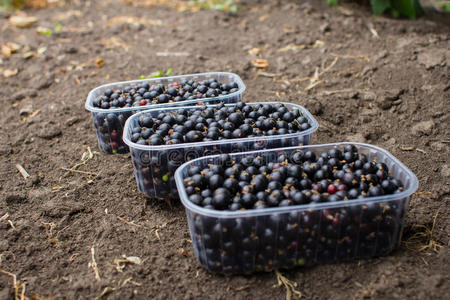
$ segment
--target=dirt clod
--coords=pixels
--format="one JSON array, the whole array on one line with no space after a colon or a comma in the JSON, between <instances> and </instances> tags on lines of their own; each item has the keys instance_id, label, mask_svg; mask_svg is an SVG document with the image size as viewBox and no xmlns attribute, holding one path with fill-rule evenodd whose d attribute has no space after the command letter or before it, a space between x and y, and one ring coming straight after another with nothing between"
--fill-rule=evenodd
<instances>
[{"instance_id":1,"label":"dirt clod","mask_svg":"<svg viewBox=\"0 0 450 300\"><path fill-rule=\"evenodd\" d=\"M414 135L418 136L423 135L429 135L431 134L435 124L434 123L432 120L427 120L429 121L423 121L416 124L412 126L411 131Z\"/></svg>"},{"instance_id":2,"label":"dirt clod","mask_svg":"<svg viewBox=\"0 0 450 300\"><path fill-rule=\"evenodd\" d=\"M10 192L5 195L5 201L6 205L20 204L21 203L25 202L27 198L26 195L18 192Z\"/></svg>"},{"instance_id":3,"label":"dirt clod","mask_svg":"<svg viewBox=\"0 0 450 300\"><path fill-rule=\"evenodd\" d=\"M441 175L445 178L449 178L450 176L450 165L448 164L444 164L441 168Z\"/></svg>"},{"instance_id":4,"label":"dirt clod","mask_svg":"<svg viewBox=\"0 0 450 300\"><path fill-rule=\"evenodd\" d=\"M38 137L49 140L61 135L62 133L61 129L57 127L53 126L51 127L45 127L40 130L38 134Z\"/></svg>"}]
</instances>

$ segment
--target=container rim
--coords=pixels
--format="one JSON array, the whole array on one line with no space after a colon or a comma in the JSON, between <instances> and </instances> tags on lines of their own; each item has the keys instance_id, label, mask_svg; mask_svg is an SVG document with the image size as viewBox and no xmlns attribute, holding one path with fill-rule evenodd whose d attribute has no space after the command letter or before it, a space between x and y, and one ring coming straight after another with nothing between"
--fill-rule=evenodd
<instances>
[{"instance_id":1,"label":"container rim","mask_svg":"<svg viewBox=\"0 0 450 300\"><path fill-rule=\"evenodd\" d=\"M123 140L130 148L148 151L155 150L164 150L184 148L195 147L220 145L221 144L229 144L243 142L266 140L270 140L296 137L311 134L316 131L319 125L310 112L303 107L294 103L284 102L246 102L244 103L252 105L265 104L282 104L292 106L302 111L302 113L310 122L311 128L300 132L281 135L267 136L252 137L233 139L220 140L188 143L169 145L159 145L155 146L147 145L142 145L132 142L129 137L129 128L131 125L132 120L139 117L141 114L156 111L163 111L183 109L201 108L203 106L184 106L159 109L154 109L142 111L128 118L125 124L123 132ZM220 104L209 104L205 107L215 107ZM234 102L229 104L225 104L225 106L232 106L236 104Z\"/></svg>"},{"instance_id":2,"label":"container rim","mask_svg":"<svg viewBox=\"0 0 450 300\"><path fill-rule=\"evenodd\" d=\"M363 148L369 148L381 152L390 158L410 179L410 184L409 188L399 193L395 194L372 197L357 200L345 201L339 201L331 203L321 203L312 205L308 204L296 205L285 207L281 207L258 209L253 209L242 211L226 211L206 209L196 205L189 201L186 191L183 184L183 178L181 173L183 169L189 167L191 163L216 157L221 154L201 157L187 162L181 165L175 172L174 176L180 199L185 208L195 213L211 217L222 218L230 218L251 217L264 215L288 213L292 211L296 211L300 209L304 210L318 210L334 208L342 206L347 206L360 205L368 202L373 203L396 200L410 196L418 187L418 179L414 173L388 151L373 145L362 143L342 142L336 143L320 144L304 146L298 146L282 148L277 148L255 151L235 153L231 153L230 156L236 156L244 154L252 154L285 150L304 149L322 147L334 147L351 144Z\"/></svg>"},{"instance_id":3,"label":"container rim","mask_svg":"<svg viewBox=\"0 0 450 300\"><path fill-rule=\"evenodd\" d=\"M119 85L130 84L149 83L162 80L173 79L177 79L185 77L200 76L206 76L214 74L221 75L229 75L233 76L239 88L236 92L229 94L216 97L207 98L191 100L186 100L175 103L182 103L179 105L187 105L194 104L200 102L208 102L221 100L236 95L241 94L245 91L246 87L241 78L237 74L229 72L207 72L201 73L188 74L165 77L161 77L149 79L144 79L125 81L115 82L101 85L91 90L88 95L85 104L85 109L91 112L102 113L114 113L134 111L140 111L144 109L149 109L166 107L175 104L173 103L155 104L149 104L144 106L132 107L127 107L111 109L105 109L94 107L92 103L94 99L94 95L98 90L113 86Z\"/></svg>"}]
</instances>

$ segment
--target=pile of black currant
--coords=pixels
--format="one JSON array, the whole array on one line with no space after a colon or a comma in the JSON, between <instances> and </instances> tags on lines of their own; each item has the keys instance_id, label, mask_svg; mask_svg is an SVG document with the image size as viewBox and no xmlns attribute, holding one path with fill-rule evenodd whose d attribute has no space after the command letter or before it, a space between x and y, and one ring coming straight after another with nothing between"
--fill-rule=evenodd
<instances>
[{"instance_id":1,"label":"pile of black currant","mask_svg":"<svg viewBox=\"0 0 450 300\"><path fill-rule=\"evenodd\" d=\"M279 135L304 131L311 127L308 120L299 109L289 110L283 103L273 104L247 104L242 101L232 105L221 104L214 107L206 107L202 109L181 109L168 112L161 112L156 115L145 113L140 116L136 125L132 129L131 142L143 145L167 145L242 138Z\"/></svg>"},{"instance_id":2,"label":"pile of black currant","mask_svg":"<svg viewBox=\"0 0 450 300\"><path fill-rule=\"evenodd\" d=\"M320 262L327 262L386 254L398 246L407 202L407 198L373 202L369 198L363 202L353 200L374 196L396 193L402 190L402 182L388 175L389 170L385 164L369 160L352 145L348 145L343 149L332 149L321 154L309 151L275 152L275 156L259 155L247 156L234 160L228 155L221 155L213 161L200 161L203 165L191 165L184 173L184 185L190 201L195 204L216 211L214 215L187 209L188 220L196 255L201 263L211 271L227 273L247 273L314 264ZM263 208L288 206L302 204L299 208L269 212ZM331 203L339 200L343 205L324 207L316 203ZM225 209L230 216L220 214Z\"/></svg>"},{"instance_id":3,"label":"pile of black currant","mask_svg":"<svg viewBox=\"0 0 450 300\"><path fill-rule=\"evenodd\" d=\"M188 171L189 176L183 180L191 202L209 209L222 210L229 210L258 209L269 207L279 207L295 205L342 201L396 193L401 191L403 187L402 183L389 175L388 167L383 163L368 160L366 154L359 154L357 148L352 145L346 145L343 152L335 148L317 155L313 152L299 150L291 155L280 155L275 162L266 162L263 156L251 157L245 157L239 162L233 161L229 155L224 154L219 157L218 162L202 168L194 165Z\"/></svg>"},{"instance_id":4,"label":"pile of black currant","mask_svg":"<svg viewBox=\"0 0 450 300\"><path fill-rule=\"evenodd\" d=\"M128 86L119 90L107 89L104 94L94 99L93 104L94 107L105 109L113 109L117 108L143 106L153 104L160 104L178 102L186 100L192 100L216 97L231 94L238 91L239 87L236 82L228 83L221 83L215 78L203 81L184 80L166 85L161 84L151 85L148 83L144 83L137 86Z\"/></svg>"}]
</instances>

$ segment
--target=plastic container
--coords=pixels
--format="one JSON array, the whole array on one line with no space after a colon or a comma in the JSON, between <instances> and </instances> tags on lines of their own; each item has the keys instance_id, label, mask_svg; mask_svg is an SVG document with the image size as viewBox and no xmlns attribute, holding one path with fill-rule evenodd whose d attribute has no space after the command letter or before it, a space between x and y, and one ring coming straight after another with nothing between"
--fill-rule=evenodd
<instances>
[{"instance_id":1,"label":"plastic container","mask_svg":"<svg viewBox=\"0 0 450 300\"><path fill-rule=\"evenodd\" d=\"M141 113L149 114L155 117L161 112L167 112L179 110L180 106L176 108L154 109L142 112L134 115L128 119L125 125L123 140L130 148L138 187L140 191L150 198L156 198L165 199L170 198L177 199L178 197L175 180L173 176L176 169L185 162L203 156L221 153L229 153L271 148L294 146L309 144L311 135L318 127L318 123L306 109L298 105L289 103L283 103L290 110L295 109L299 109L306 118L311 126L308 130L290 134L236 139L222 140L203 142L153 146L145 145L141 145L131 142L132 128L137 126L139 117ZM266 102L262 103L246 103L247 105L270 104L277 104L281 102ZM203 109L200 107L183 107L194 110ZM208 107L214 107L218 105L208 105ZM233 105L232 103L225 106Z\"/></svg>"},{"instance_id":2,"label":"plastic container","mask_svg":"<svg viewBox=\"0 0 450 300\"><path fill-rule=\"evenodd\" d=\"M370 159L375 159L379 162L384 162L389 168L390 174L404 183L404 190L396 194L354 200L261 209L240 211L219 211L202 208L189 201L183 183L191 164L204 166L214 161L215 156L199 158L183 165L177 170L175 176L181 201L186 209L187 218L195 254L201 264L211 271L225 273L250 273L256 271L268 271L279 268L284 268L382 255L387 254L400 244L404 218L408 205L410 196L418 187L417 177L398 160L385 150L371 145L354 143L339 143L335 144L317 145L232 154L233 159L239 161L242 157L262 155L269 161L275 161L280 154L291 155L299 149L307 149L319 153L336 147L340 148L347 144L353 144Z\"/></svg>"},{"instance_id":3,"label":"plastic container","mask_svg":"<svg viewBox=\"0 0 450 300\"><path fill-rule=\"evenodd\" d=\"M245 86L240 77L234 73L220 72L212 72L208 73L193 74L152 79L138 80L119 82L102 85L94 89L89 93L85 104L85 108L92 113L92 117L97 136L100 149L108 153L125 153L129 152L127 145L123 142L122 138L125 121L133 114L137 112L154 108L162 108L180 106L203 104L224 103L233 103L242 100L242 95L245 89ZM93 106L93 100L102 95L108 89L121 89L127 86L132 86L144 83L155 84L162 84L166 85L184 80L192 80L203 81L214 78L222 83L228 83L237 82L239 91L226 95L215 97L161 104L151 104L143 106L125 108L109 109L103 109Z\"/></svg>"}]
</instances>

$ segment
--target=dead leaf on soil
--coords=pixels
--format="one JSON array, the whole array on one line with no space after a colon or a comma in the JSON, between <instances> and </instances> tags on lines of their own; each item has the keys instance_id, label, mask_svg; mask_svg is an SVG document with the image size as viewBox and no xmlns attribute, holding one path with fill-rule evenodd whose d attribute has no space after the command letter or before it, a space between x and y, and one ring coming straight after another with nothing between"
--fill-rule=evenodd
<instances>
[{"instance_id":1,"label":"dead leaf on soil","mask_svg":"<svg viewBox=\"0 0 450 300\"><path fill-rule=\"evenodd\" d=\"M47 7L53 5L58 4L58 2L63 2L59 0L27 0L25 4L25 6L30 8L39 9Z\"/></svg>"},{"instance_id":2,"label":"dead leaf on soil","mask_svg":"<svg viewBox=\"0 0 450 300\"><path fill-rule=\"evenodd\" d=\"M108 48L117 47L121 47L126 51L128 51L129 47L127 44L120 39L116 37L112 37L108 39L103 39L101 40L101 44Z\"/></svg>"},{"instance_id":3,"label":"dead leaf on soil","mask_svg":"<svg viewBox=\"0 0 450 300\"><path fill-rule=\"evenodd\" d=\"M252 60L252 65L257 68L267 68L269 65L268 61L264 59L256 59Z\"/></svg>"},{"instance_id":4,"label":"dead leaf on soil","mask_svg":"<svg viewBox=\"0 0 450 300\"><path fill-rule=\"evenodd\" d=\"M73 17L78 18L82 16L83 14L81 11L77 10L70 10L60 14L56 15L53 19L56 21L63 21L69 19Z\"/></svg>"},{"instance_id":5,"label":"dead leaf on soil","mask_svg":"<svg viewBox=\"0 0 450 300\"><path fill-rule=\"evenodd\" d=\"M190 11L194 12L199 11L203 8L201 3L196 4L196 3L192 1L172 0L122 0L122 2L138 7L144 7L151 8L155 6L167 6L175 9L178 11Z\"/></svg>"},{"instance_id":6,"label":"dead leaf on soil","mask_svg":"<svg viewBox=\"0 0 450 300\"><path fill-rule=\"evenodd\" d=\"M122 255L123 257L123 259L115 259L114 262L117 271L119 272L123 272L124 267L125 269L126 264L134 264L138 265L142 264L142 261L139 257L135 256L131 256L127 257L126 255Z\"/></svg>"},{"instance_id":7,"label":"dead leaf on soil","mask_svg":"<svg viewBox=\"0 0 450 300\"><path fill-rule=\"evenodd\" d=\"M30 51L27 51L29 52L25 52L23 55L24 60L25 59L29 59L35 56L35 53Z\"/></svg>"},{"instance_id":8,"label":"dead leaf on soil","mask_svg":"<svg viewBox=\"0 0 450 300\"><path fill-rule=\"evenodd\" d=\"M177 252L178 252L178 254L183 256L188 257L190 256L189 252L185 249L183 248L179 248Z\"/></svg>"},{"instance_id":9,"label":"dead leaf on soil","mask_svg":"<svg viewBox=\"0 0 450 300\"><path fill-rule=\"evenodd\" d=\"M136 24L149 25L160 26L162 25L162 21L157 19L153 19L139 18L132 16L118 16L110 19L106 25L105 23L105 27L109 27L115 25L116 25L129 24L127 25Z\"/></svg>"},{"instance_id":10,"label":"dead leaf on soil","mask_svg":"<svg viewBox=\"0 0 450 300\"><path fill-rule=\"evenodd\" d=\"M18 74L18 70L17 68L12 70L8 69L4 70L3 72L3 76L6 78L12 77Z\"/></svg>"},{"instance_id":11,"label":"dead leaf on soil","mask_svg":"<svg viewBox=\"0 0 450 300\"><path fill-rule=\"evenodd\" d=\"M37 53L40 54L42 54L46 52L47 48L48 47L41 47L37 49Z\"/></svg>"},{"instance_id":12,"label":"dead leaf on soil","mask_svg":"<svg viewBox=\"0 0 450 300\"><path fill-rule=\"evenodd\" d=\"M296 51L303 49L312 48L316 48L321 46L324 45L324 42L320 40L316 40L313 44L302 44L298 45L294 44L290 44L284 47L280 48L276 50L277 52Z\"/></svg>"},{"instance_id":13,"label":"dead leaf on soil","mask_svg":"<svg viewBox=\"0 0 450 300\"><path fill-rule=\"evenodd\" d=\"M5 56L9 57L13 54L17 52L21 47L21 46L15 43L9 42L4 45L2 45L2 54Z\"/></svg>"},{"instance_id":14,"label":"dead leaf on soil","mask_svg":"<svg viewBox=\"0 0 450 300\"><path fill-rule=\"evenodd\" d=\"M33 16L24 15L20 14L22 15L15 15L10 17L9 20L10 24L18 28L26 28L31 26L38 22L38 20L37 18Z\"/></svg>"},{"instance_id":15,"label":"dead leaf on soil","mask_svg":"<svg viewBox=\"0 0 450 300\"><path fill-rule=\"evenodd\" d=\"M157 51L156 56L169 57L167 56L181 57L188 56L191 54L188 52L158 52Z\"/></svg>"},{"instance_id":16,"label":"dead leaf on soil","mask_svg":"<svg viewBox=\"0 0 450 300\"><path fill-rule=\"evenodd\" d=\"M259 21L262 22L266 20L266 19L270 17L270 14L266 14L264 15L263 15L259 17Z\"/></svg>"},{"instance_id":17,"label":"dead leaf on soil","mask_svg":"<svg viewBox=\"0 0 450 300\"><path fill-rule=\"evenodd\" d=\"M104 64L105 63L103 59L99 58L95 60L95 63L98 68L101 68Z\"/></svg>"},{"instance_id":18,"label":"dead leaf on soil","mask_svg":"<svg viewBox=\"0 0 450 300\"><path fill-rule=\"evenodd\" d=\"M52 30L46 27L40 26L37 27L35 32L38 34L49 36L52 34Z\"/></svg>"},{"instance_id":19,"label":"dead leaf on soil","mask_svg":"<svg viewBox=\"0 0 450 300\"><path fill-rule=\"evenodd\" d=\"M350 10L345 8L340 5L336 7L338 8L337 9L345 16L352 16L354 14L353 11Z\"/></svg>"},{"instance_id":20,"label":"dead leaf on soil","mask_svg":"<svg viewBox=\"0 0 450 300\"><path fill-rule=\"evenodd\" d=\"M248 49L248 53L251 55L257 56L261 54L261 50L258 48L253 48L249 50Z\"/></svg>"}]
</instances>

